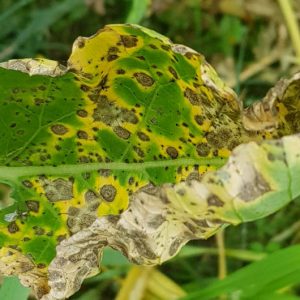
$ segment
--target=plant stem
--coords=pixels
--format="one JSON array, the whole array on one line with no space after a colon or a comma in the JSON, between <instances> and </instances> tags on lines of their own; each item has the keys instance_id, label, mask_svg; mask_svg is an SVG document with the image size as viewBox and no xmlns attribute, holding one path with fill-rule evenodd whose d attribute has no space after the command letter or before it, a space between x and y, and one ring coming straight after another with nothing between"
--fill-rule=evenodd
<instances>
[{"instance_id":1,"label":"plant stem","mask_svg":"<svg viewBox=\"0 0 300 300\"><path fill-rule=\"evenodd\" d=\"M227 274L226 255L225 251L224 234L224 230L219 230L216 235L216 239L218 251L218 277L219 279L223 279L225 278Z\"/></svg>"},{"instance_id":2,"label":"plant stem","mask_svg":"<svg viewBox=\"0 0 300 300\"><path fill-rule=\"evenodd\" d=\"M288 29L293 45L298 63L300 64L300 34L299 27L297 23L297 19L292 7L291 2L290 0L278 0L279 5L281 9L283 15L285 19L286 25Z\"/></svg>"},{"instance_id":3,"label":"plant stem","mask_svg":"<svg viewBox=\"0 0 300 300\"><path fill-rule=\"evenodd\" d=\"M219 230L216 235L216 239L218 251L218 278L221 280L225 279L225 278L227 275L227 268L226 259L225 248L224 235L224 231L225 229L221 230ZM222 295L220 295L219 300L227 300L227 296L224 294Z\"/></svg>"},{"instance_id":4,"label":"plant stem","mask_svg":"<svg viewBox=\"0 0 300 300\"><path fill-rule=\"evenodd\" d=\"M226 256L245 261L249 261L250 262L254 261L258 261L264 258L267 254L262 252L256 252L247 250L237 249L225 249L225 252ZM218 255L218 249L216 248L197 247L195 246L185 246L180 252L176 258L174 259L179 259L183 258L196 256L205 254L214 255Z\"/></svg>"}]
</instances>

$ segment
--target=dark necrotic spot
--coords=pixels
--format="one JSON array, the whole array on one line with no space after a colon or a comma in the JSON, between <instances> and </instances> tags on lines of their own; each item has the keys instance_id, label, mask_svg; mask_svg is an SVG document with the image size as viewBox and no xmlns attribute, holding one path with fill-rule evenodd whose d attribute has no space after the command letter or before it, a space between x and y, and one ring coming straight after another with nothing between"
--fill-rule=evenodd
<instances>
[{"instance_id":1,"label":"dark necrotic spot","mask_svg":"<svg viewBox=\"0 0 300 300\"><path fill-rule=\"evenodd\" d=\"M133 150L137 153L139 157L143 158L144 156L144 152L141 148L137 146L133 146Z\"/></svg>"},{"instance_id":2,"label":"dark necrotic spot","mask_svg":"<svg viewBox=\"0 0 300 300\"><path fill-rule=\"evenodd\" d=\"M29 271L33 269L34 269L34 267L33 263L29 262L31 263L27 262L23 261L24 262L18 262L19 265L20 263L20 268L22 273L28 272Z\"/></svg>"},{"instance_id":3,"label":"dark necrotic spot","mask_svg":"<svg viewBox=\"0 0 300 300\"><path fill-rule=\"evenodd\" d=\"M117 59L119 56L115 54L109 54L107 57L107 61L109 61L109 62Z\"/></svg>"},{"instance_id":4,"label":"dark necrotic spot","mask_svg":"<svg viewBox=\"0 0 300 300\"><path fill-rule=\"evenodd\" d=\"M196 55L196 57L200 55L197 53L190 52L186 52L185 55L188 59L192 59L194 55L195 57Z\"/></svg>"},{"instance_id":5,"label":"dark necrotic spot","mask_svg":"<svg viewBox=\"0 0 300 300\"><path fill-rule=\"evenodd\" d=\"M77 44L78 48L83 48L85 45L85 39L81 37L80 36L77 40Z\"/></svg>"},{"instance_id":6,"label":"dark necrotic spot","mask_svg":"<svg viewBox=\"0 0 300 300\"><path fill-rule=\"evenodd\" d=\"M144 133L140 131L136 133L138 134L137 135L140 140L145 141L150 141L150 138Z\"/></svg>"},{"instance_id":7,"label":"dark necrotic spot","mask_svg":"<svg viewBox=\"0 0 300 300\"><path fill-rule=\"evenodd\" d=\"M216 195L215 194L211 194L207 199L207 202L209 206L213 206L222 207L224 206L224 202Z\"/></svg>"},{"instance_id":8,"label":"dark necrotic spot","mask_svg":"<svg viewBox=\"0 0 300 300\"><path fill-rule=\"evenodd\" d=\"M51 128L52 132L56 134L57 135L63 135L67 133L68 131L68 130L65 126L60 124L55 124L57 125L52 125Z\"/></svg>"},{"instance_id":9,"label":"dark necrotic spot","mask_svg":"<svg viewBox=\"0 0 300 300\"><path fill-rule=\"evenodd\" d=\"M86 156L83 155L78 157L78 162L83 163L87 163L91 162L91 158L90 158Z\"/></svg>"},{"instance_id":10,"label":"dark necrotic spot","mask_svg":"<svg viewBox=\"0 0 300 300\"><path fill-rule=\"evenodd\" d=\"M126 129L120 126L117 126L113 128L113 130L120 138L124 139L128 139L130 136L130 132Z\"/></svg>"},{"instance_id":11,"label":"dark necrotic spot","mask_svg":"<svg viewBox=\"0 0 300 300\"><path fill-rule=\"evenodd\" d=\"M56 180L48 182L44 185L44 188L46 193L46 197L47 197L49 201L53 202L57 201L68 200L72 199L73 195L73 185L71 181L65 180L61 178L56 179Z\"/></svg>"},{"instance_id":12,"label":"dark necrotic spot","mask_svg":"<svg viewBox=\"0 0 300 300\"><path fill-rule=\"evenodd\" d=\"M149 47L153 49L158 49L158 47L153 44L149 44Z\"/></svg>"},{"instance_id":13,"label":"dark necrotic spot","mask_svg":"<svg viewBox=\"0 0 300 300\"><path fill-rule=\"evenodd\" d=\"M33 186L33 185L29 180L26 180L22 181L22 184L27 188L32 188Z\"/></svg>"},{"instance_id":14,"label":"dark necrotic spot","mask_svg":"<svg viewBox=\"0 0 300 300\"><path fill-rule=\"evenodd\" d=\"M88 211L93 212L95 212L97 210L101 203L100 201L95 201L93 202L87 207Z\"/></svg>"},{"instance_id":15,"label":"dark necrotic spot","mask_svg":"<svg viewBox=\"0 0 300 300\"><path fill-rule=\"evenodd\" d=\"M81 228L85 228L91 226L96 219L97 217L93 215L87 214L82 214L80 217L80 219L79 224Z\"/></svg>"},{"instance_id":16,"label":"dark necrotic spot","mask_svg":"<svg viewBox=\"0 0 300 300\"><path fill-rule=\"evenodd\" d=\"M252 201L265 194L266 193L271 191L271 188L269 184L265 179L260 173L256 172L253 180L247 184L242 185L242 187L238 195L240 199L246 202Z\"/></svg>"},{"instance_id":17,"label":"dark necrotic spot","mask_svg":"<svg viewBox=\"0 0 300 300\"><path fill-rule=\"evenodd\" d=\"M171 244L169 250L169 255L172 256L175 254L182 243L183 242L179 239L175 239Z\"/></svg>"},{"instance_id":18,"label":"dark necrotic spot","mask_svg":"<svg viewBox=\"0 0 300 300\"><path fill-rule=\"evenodd\" d=\"M76 216L80 213L80 209L76 207L70 206L72 207L69 207L68 211L68 215L71 216Z\"/></svg>"},{"instance_id":19,"label":"dark necrotic spot","mask_svg":"<svg viewBox=\"0 0 300 300\"><path fill-rule=\"evenodd\" d=\"M61 235L57 236L57 240L59 243L66 239L67 237L67 235L65 234L63 235Z\"/></svg>"},{"instance_id":20,"label":"dark necrotic spot","mask_svg":"<svg viewBox=\"0 0 300 300\"><path fill-rule=\"evenodd\" d=\"M171 47L168 45L161 45L161 48L166 51L169 51Z\"/></svg>"},{"instance_id":21,"label":"dark necrotic spot","mask_svg":"<svg viewBox=\"0 0 300 300\"><path fill-rule=\"evenodd\" d=\"M128 122L133 124L137 124L138 122L138 118L135 114L134 112L130 111L131 110L124 109L122 112L122 117L125 122Z\"/></svg>"},{"instance_id":22,"label":"dark necrotic spot","mask_svg":"<svg viewBox=\"0 0 300 300\"><path fill-rule=\"evenodd\" d=\"M100 194L103 198L105 200L109 202L111 202L113 201L115 197L117 192L116 188L112 185L103 185L100 190Z\"/></svg>"},{"instance_id":23,"label":"dark necrotic spot","mask_svg":"<svg viewBox=\"0 0 300 300\"><path fill-rule=\"evenodd\" d=\"M80 139L86 139L84 140L88 139L88 135L85 131L79 130L77 133L77 137Z\"/></svg>"},{"instance_id":24,"label":"dark necrotic spot","mask_svg":"<svg viewBox=\"0 0 300 300\"><path fill-rule=\"evenodd\" d=\"M227 145L232 137L232 132L230 129L222 128L222 129L209 132L208 134L207 132L206 138L209 144L214 147L219 149Z\"/></svg>"},{"instance_id":25,"label":"dark necrotic spot","mask_svg":"<svg viewBox=\"0 0 300 300\"><path fill-rule=\"evenodd\" d=\"M173 67L169 66L169 68L168 68L170 72L176 80L177 78L178 80L178 76L177 73Z\"/></svg>"},{"instance_id":26,"label":"dark necrotic spot","mask_svg":"<svg viewBox=\"0 0 300 300\"><path fill-rule=\"evenodd\" d=\"M77 115L84 118L85 116L86 118L88 114L87 111L83 110L78 110L77 113Z\"/></svg>"},{"instance_id":27,"label":"dark necrotic spot","mask_svg":"<svg viewBox=\"0 0 300 300\"><path fill-rule=\"evenodd\" d=\"M203 125L205 117L204 119L204 116L197 115L194 117L196 122L197 122L197 124L201 126L202 125Z\"/></svg>"},{"instance_id":28,"label":"dark necrotic spot","mask_svg":"<svg viewBox=\"0 0 300 300\"><path fill-rule=\"evenodd\" d=\"M185 221L187 222L182 223L191 231L191 233L195 234L197 231L197 227L191 222Z\"/></svg>"},{"instance_id":29,"label":"dark necrotic spot","mask_svg":"<svg viewBox=\"0 0 300 300\"><path fill-rule=\"evenodd\" d=\"M154 82L153 78L146 74L142 72L137 72L133 74L135 75L134 76L139 83L144 86L151 86L155 83Z\"/></svg>"},{"instance_id":30,"label":"dark necrotic spot","mask_svg":"<svg viewBox=\"0 0 300 300\"><path fill-rule=\"evenodd\" d=\"M32 211L37 213L39 210L39 202L34 200L29 200L25 201L26 203L26 205L29 211Z\"/></svg>"},{"instance_id":31,"label":"dark necrotic spot","mask_svg":"<svg viewBox=\"0 0 300 300\"><path fill-rule=\"evenodd\" d=\"M200 176L199 172L193 171L195 172L192 172L188 175L186 179L187 181L198 180L198 181L200 180Z\"/></svg>"},{"instance_id":32,"label":"dark necrotic spot","mask_svg":"<svg viewBox=\"0 0 300 300\"><path fill-rule=\"evenodd\" d=\"M184 91L184 96L189 100L192 105L199 105L201 104L201 100L200 96L191 89L190 88L186 88L185 93Z\"/></svg>"},{"instance_id":33,"label":"dark necrotic spot","mask_svg":"<svg viewBox=\"0 0 300 300\"><path fill-rule=\"evenodd\" d=\"M111 176L112 172L112 170L110 169L99 169L98 174L99 172L99 175L103 177L107 177Z\"/></svg>"},{"instance_id":34,"label":"dark necrotic spot","mask_svg":"<svg viewBox=\"0 0 300 300\"><path fill-rule=\"evenodd\" d=\"M7 227L8 231L13 234L19 231L19 228L15 221L14 221L10 223L9 224Z\"/></svg>"},{"instance_id":35,"label":"dark necrotic spot","mask_svg":"<svg viewBox=\"0 0 300 300\"><path fill-rule=\"evenodd\" d=\"M84 197L86 202L89 202L87 203L95 201L99 199L97 195L94 191L90 190L89 190L85 193Z\"/></svg>"},{"instance_id":36,"label":"dark necrotic spot","mask_svg":"<svg viewBox=\"0 0 300 300\"><path fill-rule=\"evenodd\" d=\"M136 47L135 46L137 45L138 39L136 37L128 35L121 35L121 41L126 48Z\"/></svg>"},{"instance_id":37,"label":"dark necrotic spot","mask_svg":"<svg viewBox=\"0 0 300 300\"><path fill-rule=\"evenodd\" d=\"M119 69L115 72L120 75L125 74L125 70L121 69Z\"/></svg>"},{"instance_id":38,"label":"dark necrotic spot","mask_svg":"<svg viewBox=\"0 0 300 300\"><path fill-rule=\"evenodd\" d=\"M44 235L45 233L45 231L42 227L38 226L33 226L34 234L40 236L40 235Z\"/></svg>"},{"instance_id":39,"label":"dark necrotic spot","mask_svg":"<svg viewBox=\"0 0 300 300\"><path fill-rule=\"evenodd\" d=\"M178 156L178 151L173 147L171 146L167 148L166 151L169 156L173 159L176 159Z\"/></svg>"},{"instance_id":40,"label":"dark necrotic spot","mask_svg":"<svg viewBox=\"0 0 300 300\"><path fill-rule=\"evenodd\" d=\"M90 89L91 88L86 85L82 84L80 87L81 90L85 92L89 91Z\"/></svg>"},{"instance_id":41,"label":"dark necrotic spot","mask_svg":"<svg viewBox=\"0 0 300 300\"><path fill-rule=\"evenodd\" d=\"M154 229L156 229L160 226L165 222L165 218L161 215L154 215L154 217L150 219L149 223L148 221L148 226Z\"/></svg>"},{"instance_id":42,"label":"dark necrotic spot","mask_svg":"<svg viewBox=\"0 0 300 300\"><path fill-rule=\"evenodd\" d=\"M109 54L115 54L119 52L119 49L117 47L113 46L114 47L110 47L108 51Z\"/></svg>"},{"instance_id":43,"label":"dark necrotic spot","mask_svg":"<svg viewBox=\"0 0 300 300\"><path fill-rule=\"evenodd\" d=\"M128 180L128 184L131 185L134 183L134 178L132 177L131 176Z\"/></svg>"},{"instance_id":44,"label":"dark necrotic spot","mask_svg":"<svg viewBox=\"0 0 300 300\"><path fill-rule=\"evenodd\" d=\"M196 150L199 156L203 156L204 157L208 156L208 155L210 151L210 146L209 148L208 144L204 143L199 143L198 145L197 143Z\"/></svg>"},{"instance_id":45,"label":"dark necrotic spot","mask_svg":"<svg viewBox=\"0 0 300 300\"><path fill-rule=\"evenodd\" d=\"M194 219L193 217L192 221L199 226L204 228L208 228L210 227L206 220L204 219Z\"/></svg>"}]
</instances>

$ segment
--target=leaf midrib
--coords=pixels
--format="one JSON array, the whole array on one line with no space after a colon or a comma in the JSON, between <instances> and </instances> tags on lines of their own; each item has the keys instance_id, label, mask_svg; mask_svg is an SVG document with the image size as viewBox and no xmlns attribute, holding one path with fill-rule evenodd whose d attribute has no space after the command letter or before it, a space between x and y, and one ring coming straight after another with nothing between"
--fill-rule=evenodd
<instances>
[{"instance_id":1,"label":"leaf midrib","mask_svg":"<svg viewBox=\"0 0 300 300\"><path fill-rule=\"evenodd\" d=\"M83 174L81 173L96 171L102 169L114 170L133 171L139 171L150 168L170 167L175 166L202 165L209 165L214 166L218 168L225 164L226 160L220 157L218 158L200 158L196 159L190 158L182 158L174 160L163 160L151 161L140 163L127 163L121 162L97 163L75 164L67 164L56 166L19 166L21 167L0 166L0 182L6 182L4 181L14 180L21 177L41 175L58 175L63 176L70 175Z\"/></svg>"}]
</instances>

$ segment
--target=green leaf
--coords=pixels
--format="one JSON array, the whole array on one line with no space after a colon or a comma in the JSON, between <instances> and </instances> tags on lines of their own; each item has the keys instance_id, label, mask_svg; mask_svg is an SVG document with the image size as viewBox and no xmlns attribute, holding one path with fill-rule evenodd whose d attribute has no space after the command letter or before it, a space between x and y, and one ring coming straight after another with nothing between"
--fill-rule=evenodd
<instances>
[{"instance_id":1,"label":"green leaf","mask_svg":"<svg viewBox=\"0 0 300 300\"><path fill-rule=\"evenodd\" d=\"M278 251L261 260L241 269L230 275L222 281L216 281L207 287L198 291L192 292L181 300L185 300L199 299L204 300L215 299L215 297L226 294L229 296L234 297L234 295L240 299L297 299L295 296L275 295L274 293L284 287L300 283L300 255L299 257L300 246L297 245L284 249Z\"/></svg>"},{"instance_id":2,"label":"green leaf","mask_svg":"<svg viewBox=\"0 0 300 300\"><path fill-rule=\"evenodd\" d=\"M19 300L27 300L30 292L30 288L25 288L20 282L18 278L14 277L6 277L5 279L4 277L2 284L0 288L0 299Z\"/></svg>"},{"instance_id":3,"label":"green leaf","mask_svg":"<svg viewBox=\"0 0 300 300\"><path fill-rule=\"evenodd\" d=\"M79 37L75 42L66 67L45 59L31 59L13 60L0 64L0 187L3 197L0 213L0 271L7 275L17 274L27 285L32 287L38 298L45 297L60 299L68 297L78 290L83 280L99 272L98 263L104 247L109 246L120 251L132 261L139 264L158 264L174 256L185 243L194 238L207 238L223 227L264 217L284 206L299 195L300 154L299 123L299 74L277 85L264 100L243 111L235 93L223 83L202 55L187 47L174 44L167 38L155 32L137 25L109 25L90 38ZM62 11L68 7L66 0Z\"/></svg>"}]
</instances>

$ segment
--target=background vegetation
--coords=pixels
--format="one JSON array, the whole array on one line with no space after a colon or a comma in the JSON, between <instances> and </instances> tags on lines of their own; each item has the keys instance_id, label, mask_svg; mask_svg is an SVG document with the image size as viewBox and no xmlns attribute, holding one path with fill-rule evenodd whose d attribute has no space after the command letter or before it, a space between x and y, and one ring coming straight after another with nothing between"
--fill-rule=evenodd
<instances>
[{"instance_id":1,"label":"background vegetation","mask_svg":"<svg viewBox=\"0 0 300 300\"><path fill-rule=\"evenodd\" d=\"M185 0L8 0L0 0L0 62L12 58L35 57L45 57L66 63L73 42L77 36L88 36L93 34L100 28L109 23L139 23L170 37L174 42L185 44L204 54L209 62L216 68L223 80L236 90L246 105L255 100L261 98L272 85L282 76L288 76L299 70L300 60L300 46L299 29L296 24L300 17L300 6L298 1L280 0L219 0L213 1ZM280 212L262 220L237 227L229 227L224 234L206 241L195 241L186 246L175 259L157 268L134 267L119 254L111 250L107 250L102 265L103 273L86 281L82 289L71 299L82 300L130 299L135 300L205 299L300 299L300 246L296 246L300 241L299 198ZM0 299L21 300L31 297L28 290L19 285L17 278L5 278L0 289Z\"/></svg>"}]
</instances>

